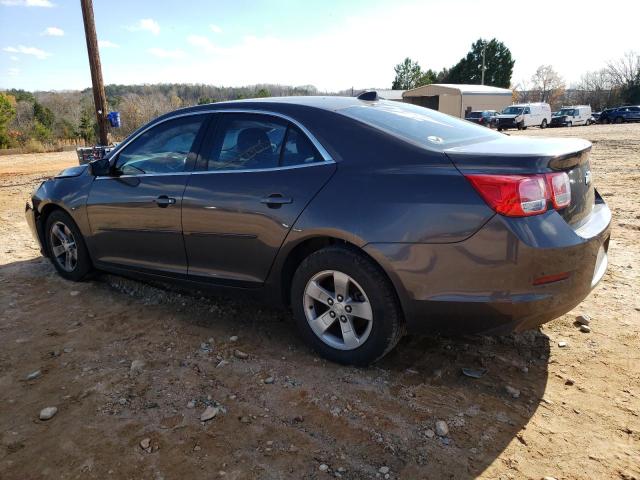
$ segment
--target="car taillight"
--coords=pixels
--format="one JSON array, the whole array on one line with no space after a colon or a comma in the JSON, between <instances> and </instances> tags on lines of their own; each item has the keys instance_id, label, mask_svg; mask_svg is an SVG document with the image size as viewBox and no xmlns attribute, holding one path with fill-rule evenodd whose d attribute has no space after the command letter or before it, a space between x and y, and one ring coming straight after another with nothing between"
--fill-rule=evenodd
<instances>
[{"instance_id":1,"label":"car taillight","mask_svg":"<svg viewBox=\"0 0 640 480\"><path fill-rule=\"evenodd\" d=\"M571 201L571 187L568 175L564 172L547 174L547 178L549 183L552 201L555 209L560 209L569 205Z\"/></svg>"},{"instance_id":2,"label":"car taillight","mask_svg":"<svg viewBox=\"0 0 640 480\"><path fill-rule=\"evenodd\" d=\"M563 208L569 205L571 198L569 178L565 172L543 175L504 175L474 174L466 175L467 178L489 206L499 214L512 217L522 217L540 214L547 211L547 202L551 200L555 209Z\"/></svg>"}]
</instances>

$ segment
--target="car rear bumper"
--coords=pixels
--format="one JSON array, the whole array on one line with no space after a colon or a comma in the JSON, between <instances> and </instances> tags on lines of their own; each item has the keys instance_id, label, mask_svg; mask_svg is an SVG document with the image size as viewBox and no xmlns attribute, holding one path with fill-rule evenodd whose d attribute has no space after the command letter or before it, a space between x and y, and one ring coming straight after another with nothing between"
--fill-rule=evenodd
<instances>
[{"instance_id":1,"label":"car rear bumper","mask_svg":"<svg viewBox=\"0 0 640 480\"><path fill-rule=\"evenodd\" d=\"M383 265L397 289L405 314L408 330L415 332L490 333L499 334L530 329L556 318L572 309L584 299L603 277L607 267L607 252L609 243L611 212L603 201L599 198L587 222L577 228L571 228L555 210L539 216L513 219L496 215L473 236L462 242L446 244L370 244L365 247L366 251Z\"/></svg>"}]
</instances>

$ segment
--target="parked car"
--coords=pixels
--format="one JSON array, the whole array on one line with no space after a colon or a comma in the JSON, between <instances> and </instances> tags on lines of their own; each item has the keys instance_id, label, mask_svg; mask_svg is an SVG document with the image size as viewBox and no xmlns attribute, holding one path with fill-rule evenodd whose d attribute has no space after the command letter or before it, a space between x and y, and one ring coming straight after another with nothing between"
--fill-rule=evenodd
<instances>
[{"instance_id":1,"label":"parked car","mask_svg":"<svg viewBox=\"0 0 640 480\"><path fill-rule=\"evenodd\" d=\"M598 119L599 123L606 124L612 123L615 117L614 116L618 108L617 107L615 108L611 108L603 109L600 114Z\"/></svg>"},{"instance_id":2,"label":"parked car","mask_svg":"<svg viewBox=\"0 0 640 480\"><path fill-rule=\"evenodd\" d=\"M498 114L496 110L486 110L482 111L471 111L464 119L483 126L491 128L495 128Z\"/></svg>"},{"instance_id":3,"label":"parked car","mask_svg":"<svg viewBox=\"0 0 640 480\"><path fill-rule=\"evenodd\" d=\"M512 128L525 129L530 126L538 126L545 129L551 122L551 109L548 103L528 103L526 104L516 104L505 108L501 114L497 115L497 129L500 131Z\"/></svg>"},{"instance_id":4,"label":"parked car","mask_svg":"<svg viewBox=\"0 0 640 480\"><path fill-rule=\"evenodd\" d=\"M592 116L591 107L587 105L579 105L577 106L563 107L557 114L552 116L550 126L558 127L561 126L570 127L580 125L590 125L592 121Z\"/></svg>"},{"instance_id":5,"label":"parked car","mask_svg":"<svg viewBox=\"0 0 640 480\"><path fill-rule=\"evenodd\" d=\"M592 112L592 123L599 123L599 119L600 119L601 112Z\"/></svg>"},{"instance_id":6,"label":"parked car","mask_svg":"<svg viewBox=\"0 0 640 480\"><path fill-rule=\"evenodd\" d=\"M611 122L616 123L620 123L640 121L640 106L622 106L624 107L619 107L611 112L610 112L608 116Z\"/></svg>"},{"instance_id":7,"label":"parked car","mask_svg":"<svg viewBox=\"0 0 640 480\"><path fill-rule=\"evenodd\" d=\"M405 332L469 332L502 333L530 329L568 312L587 296L605 274L612 214L594 187L590 166L590 143L584 140L509 137L436 111L413 105L379 100L374 95L361 98L327 97L294 97L218 103L191 107L165 114L134 132L105 158L67 169L39 186L26 206L26 219L43 252L63 278L79 282L95 269L144 278L181 282L190 289L219 288L250 293L269 302L290 306L302 337L325 357L337 362L364 365L379 359L393 348Z\"/></svg>"}]
</instances>

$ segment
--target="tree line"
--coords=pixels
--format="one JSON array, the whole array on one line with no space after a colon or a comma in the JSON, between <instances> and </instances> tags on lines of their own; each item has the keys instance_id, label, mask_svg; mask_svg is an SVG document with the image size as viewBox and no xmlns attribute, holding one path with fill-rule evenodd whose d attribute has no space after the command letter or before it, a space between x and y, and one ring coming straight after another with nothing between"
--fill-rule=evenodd
<instances>
[{"instance_id":1,"label":"tree line","mask_svg":"<svg viewBox=\"0 0 640 480\"><path fill-rule=\"evenodd\" d=\"M20 148L26 151L44 151L66 143L93 144L97 139L97 126L91 88L80 91L36 92L13 89L0 92L0 148ZM178 108L220 101L275 96L312 95L319 93L313 85L289 86L264 84L242 87L220 87L208 85L168 84L150 85L105 85L109 111L120 111L122 128L110 130L113 141L121 140L142 125L162 114Z\"/></svg>"},{"instance_id":2,"label":"tree line","mask_svg":"<svg viewBox=\"0 0 640 480\"><path fill-rule=\"evenodd\" d=\"M514 84L511 79L515 62L508 47L502 42L496 39L486 40L481 38L472 44L470 51L453 66L437 71L429 68L424 70L417 61L407 58L393 68L396 75L391 88L406 90L434 83L465 84L481 84L484 52L484 85L513 89L515 102L547 102L555 109L563 105L580 104L591 105L595 111L624 104L640 104L640 55L636 52L629 52L619 59L608 62L604 68L583 74L580 80L569 86L551 65L540 65L531 78Z\"/></svg>"}]
</instances>

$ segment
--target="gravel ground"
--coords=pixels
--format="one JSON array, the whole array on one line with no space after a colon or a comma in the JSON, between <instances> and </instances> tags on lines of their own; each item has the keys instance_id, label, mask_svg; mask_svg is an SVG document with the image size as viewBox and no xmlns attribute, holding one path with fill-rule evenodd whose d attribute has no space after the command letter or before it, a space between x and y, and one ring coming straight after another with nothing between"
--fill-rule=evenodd
<instances>
[{"instance_id":1,"label":"gravel ground","mask_svg":"<svg viewBox=\"0 0 640 480\"><path fill-rule=\"evenodd\" d=\"M262 479L475 478L640 479L640 355L638 351L640 319L640 124L539 130L531 129L513 135L576 136L593 141L592 168L595 183L614 212L609 271L600 285L578 308L537 330L507 337L406 337L389 357L367 369L342 367L317 358L296 336L290 313L243 301L166 288L107 275L77 285L58 278L48 261L41 258L23 217L23 202L40 180L76 162L74 152L0 157L0 479L90 478L195 478ZM583 313L591 316L590 333L582 332L574 320ZM488 370L480 379L463 376L462 368Z\"/></svg>"}]
</instances>

